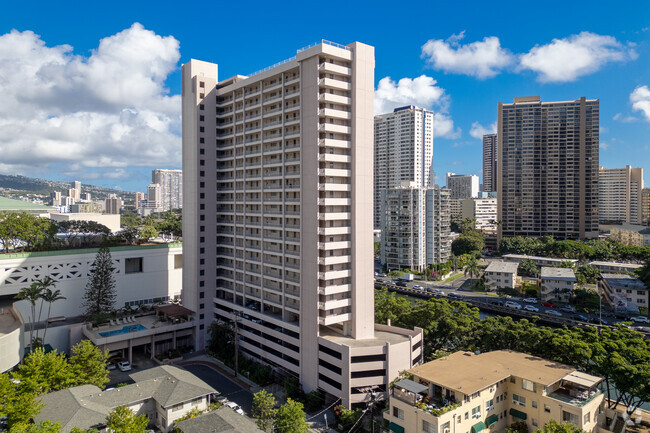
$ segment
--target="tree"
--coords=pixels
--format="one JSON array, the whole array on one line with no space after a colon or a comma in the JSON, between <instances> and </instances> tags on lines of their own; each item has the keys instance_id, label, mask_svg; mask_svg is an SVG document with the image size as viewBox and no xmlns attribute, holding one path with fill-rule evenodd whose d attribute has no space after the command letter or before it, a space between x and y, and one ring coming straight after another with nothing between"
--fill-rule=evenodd
<instances>
[{"instance_id":1,"label":"tree","mask_svg":"<svg viewBox=\"0 0 650 433\"><path fill-rule=\"evenodd\" d=\"M374 256L379 258L381 249L380 242L374 242Z\"/></svg>"},{"instance_id":2,"label":"tree","mask_svg":"<svg viewBox=\"0 0 650 433\"><path fill-rule=\"evenodd\" d=\"M71 356L69 362L79 383L84 384L91 384L103 388L105 384L109 382L109 373L107 368L108 358L108 351L102 351L89 340L83 340L73 347Z\"/></svg>"},{"instance_id":3,"label":"tree","mask_svg":"<svg viewBox=\"0 0 650 433\"><path fill-rule=\"evenodd\" d=\"M553 420L551 420L542 427L537 429L534 433L584 433L584 431L574 424L567 422L561 424Z\"/></svg>"},{"instance_id":4,"label":"tree","mask_svg":"<svg viewBox=\"0 0 650 433\"><path fill-rule=\"evenodd\" d=\"M0 417L6 417L8 426L10 427L29 423L38 413L43 406L36 398L36 394L23 391L19 392L15 383L7 373L0 374Z\"/></svg>"},{"instance_id":5,"label":"tree","mask_svg":"<svg viewBox=\"0 0 650 433\"><path fill-rule=\"evenodd\" d=\"M277 412L274 427L274 431L277 433L307 433L309 425L306 421L302 403L295 401L290 398L288 398L286 403L279 408Z\"/></svg>"},{"instance_id":6,"label":"tree","mask_svg":"<svg viewBox=\"0 0 650 433\"><path fill-rule=\"evenodd\" d=\"M385 286L380 289L375 291L375 323L386 324L390 319L392 324L400 324L400 317L404 317L411 311L412 307L411 303L403 296L399 296L393 292L389 292Z\"/></svg>"},{"instance_id":7,"label":"tree","mask_svg":"<svg viewBox=\"0 0 650 433\"><path fill-rule=\"evenodd\" d=\"M33 331L34 331L36 316L35 318L36 304L37 300L41 298L42 290L41 285L37 282L33 282L29 287L20 289L18 293L14 298L21 300L26 300L30 302L31 310L31 314L29 319L30 325L30 351L34 350L33 349Z\"/></svg>"},{"instance_id":8,"label":"tree","mask_svg":"<svg viewBox=\"0 0 650 433\"><path fill-rule=\"evenodd\" d=\"M539 269L537 265L532 260L528 259L524 259L519 263L518 270L518 274L523 276L530 277L534 277L539 273Z\"/></svg>"},{"instance_id":9,"label":"tree","mask_svg":"<svg viewBox=\"0 0 650 433\"><path fill-rule=\"evenodd\" d=\"M124 211L120 216L120 224L121 228L128 228L137 229L141 224L142 219L139 214L132 211Z\"/></svg>"},{"instance_id":10,"label":"tree","mask_svg":"<svg viewBox=\"0 0 650 433\"><path fill-rule=\"evenodd\" d=\"M234 366L235 343L233 326L221 320L217 320L212 322L208 330L210 337L208 345L208 349L211 355L219 359L228 365Z\"/></svg>"},{"instance_id":11,"label":"tree","mask_svg":"<svg viewBox=\"0 0 650 433\"><path fill-rule=\"evenodd\" d=\"M457 256L465 254L472 254L475 252L479 252L484 249L485 245L483 237L480 233L475 232L473 233L464 233L457 237L452 243L452 253Z\"/></svg>"},{"instance_id":12,"label":"tree","mask_svg":"<svg viewBox=\"0 0 650 433\"><path fill-rule=\"evenodd\" d=\"M38 395L67 388L79 384L76 376L73 370L67 361L65 354L59 353L55 350L46 354L43 348L36 348L25 358L23 364L19 365L17 370L13 374L14 379L20 380L19 392L34 393Z\"/></svg>"},{"instance_id":13,"label":"tree","mask_svg":"<svg viewBox=\"0 0 650 433\"><path fill-rule=\"evenodd\" d=\"M41 300L48 303L48 310L43 337L43 341L44 343L49 323L51 312L51 307L52 303L57 301L66 299L66 297L62 295L60 290L52 290L56 283L51 277L48 276L41 280L40 281L40 285L42 289Z\"/></svg>"},{"instance_id":14,"label":"tree","mask_svg":"<svg viewBox=\"0 0 650 433\"><path fill-rule=\"evenodd\" d=\"M149 239L158 237L158 233L153 225L145 225L144 227L140 229L139 234L140 238L144 239L148 241Z\"/></svg>"},{"instance_id":15,"label":"tree","mask_svg":"<svg viewBox=\"0 0 650 433\"><path fill-rule=\"evenodd\" d=\"M84 306L86 310L86 315L90 317L102 313L113 311L116 296L115 285L115 279L113 274L115 270L109 248L104 247L99 249L95 259L91 267L90 274L84 296Z\"/></svg>"},{"instance_id":16,"label":"tree","mask_svg":"<svg viewBox=\"0 0 650 433\"><path fill-rule=\"evenodd\" d=\"M600 269L594 266L590 265L580 266L577 270L576 275L580 281L582 278L585 282L581 284L587 283L592 284L596 283L601 274Z\"/></svg>"},{"instance_id":17,"label":"tree","mask_svg":"<svg viewBox=\"0 0 650 433\"><path fill-rule=\"evenodd\" d=\"M59 221L58 226L59 232L65 234L68 241L68 245L73 246L76 242L77 239L81 239L80 246L89 245L89 238L96 236L100 236L104 237L109 235L112 231L104 225L94 221L77 220Z\"/></svg>"},{"instance_id":18,"label":"tree","mask_svg":"<svg viewBox=\"0 0 650 433\"><path fill-rule=\"evenodd\" d=\"M59 422L53 423L50 421L43 421L38 424L23 424L23 423L13 426L9 431L9 433L59 433L61 430L61 426Z\"/></svg>"},{"instance_id":19,"label":"tree","mask_svg":"<svg viewBox=\"0 0 650 433\"><path fill-rule=\"evenodd\" d=\"M144 433L149 421L148 417L145 414L137 415L126 406L119 406L110 412L106 420L106 425L109 430L118 433Z\"/></svg>"},{"instance_id":20,"label":"tree","mask_svg":"<svg viewBox=\"0 0 650 433\"><path fill-rule=\"evenodd\" d=\"M527 424L523 421L519 421L514 423L508 427L506 427L506 433L528 433L529 431Z\"/></svg>"},{"instance_id":21,"label":"tree","mask_svg":"<svg viewBox=\"0 0 650 433\"><path fill-rule=\"evenodd\" d=\"M471 257L471 258L465 266L464 271L464 275L476 278L480 276L481 270L475 257Z\"/></svg>"},{"instance_id":22,"label":"tree","mask_svg":"<svg viewBox=\"0 0 650 433\"><path fill-rule=\"evenodd\" d=\"M262 390L254 394L253 398L252 415L259 420L257 420L257 425L261 430L268 431L272 426L277 410L275 409L276 401L273 395L264 390Z\"/></svg>"}]
</instances>

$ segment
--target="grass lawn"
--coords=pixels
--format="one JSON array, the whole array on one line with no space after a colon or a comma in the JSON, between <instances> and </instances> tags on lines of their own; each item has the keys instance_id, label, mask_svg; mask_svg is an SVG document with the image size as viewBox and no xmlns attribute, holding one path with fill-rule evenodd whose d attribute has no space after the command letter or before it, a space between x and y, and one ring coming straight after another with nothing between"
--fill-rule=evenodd
<instances>
[{"instance_id":1,"label":"grass lawn","mask_svg":"<svg viewBox=\"0 0 650 433\"><path fill-rule=\"evenodd\" d=\"M453 275L444 280L443 282L447 283L448 282L452 282L464 276L464 274L463 273L459 273L455 275Z\"/></svg>"}]
</instances>

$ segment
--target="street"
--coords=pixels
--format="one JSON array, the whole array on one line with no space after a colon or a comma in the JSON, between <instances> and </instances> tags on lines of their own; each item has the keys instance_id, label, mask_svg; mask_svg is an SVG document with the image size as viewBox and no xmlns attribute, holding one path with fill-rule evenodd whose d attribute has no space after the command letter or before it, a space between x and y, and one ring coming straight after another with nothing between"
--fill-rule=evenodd
<instances>
[{"instance_id":1,"label":"street","mask_svg":"<svg viewBox=\"0 0 650 433\"><path fill-rule=\"evenodd\" d=\"M223 374L209 367L202 365L184 365L182 366L214 388L229 400L235 402L250 416L252 407L253 395L249 390L235 382Z\"/></svg>"}]
</instances>

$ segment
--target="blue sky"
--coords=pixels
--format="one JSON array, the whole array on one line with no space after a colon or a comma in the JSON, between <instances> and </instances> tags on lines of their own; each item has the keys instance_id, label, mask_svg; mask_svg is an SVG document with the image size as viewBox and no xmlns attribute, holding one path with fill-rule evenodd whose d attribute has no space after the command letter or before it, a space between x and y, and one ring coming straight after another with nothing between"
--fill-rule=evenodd
<instances>
[{"instance_id":1,"label":"blue sky","mask_svg":"<svg viewBox=\"0 0 650 433\"><path fill-rule=\"evenodd\" d=\"M446 171L481 174L481 141L477 138L495 122L497 102L510 102L514 96L539 95L545 100L575 99L581 96L600 99L601 147L600 160L603 167L643 166L646 184L650 184L650 1L609 2L551 1L531 7L525 2L421 2L409 4L394 2L190 2L65 2L8 2L0 15L0 172L82 182L134 191L144 191L153 168L180 168L179 106L180 65L192 58L219 63L220 78L252 72L294 55L296 49L322 38L345 44L356 40L376 46L377 109L385 110L410 103L427 106L439 114L434 149L434 168L440 180Z\"/></svg>"}]
</instances>

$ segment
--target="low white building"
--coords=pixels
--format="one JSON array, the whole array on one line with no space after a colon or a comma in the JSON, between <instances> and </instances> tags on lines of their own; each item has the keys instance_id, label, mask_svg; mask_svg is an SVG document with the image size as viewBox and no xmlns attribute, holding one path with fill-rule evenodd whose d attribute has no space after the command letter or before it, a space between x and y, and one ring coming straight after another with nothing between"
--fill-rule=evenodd
<instances>
[{"instance_id":1,"label":"low white building","mask_svg":"<svg viewBox=\"0 0 650 433\"><path fill-rule=\"evenodd\" d=\"M167 365L136 372L130 375L135 383L110 390L103 390L93 385L84 385L46 394L41 397L41 401L44 406L35 419L36 423L48 420L62 424L61 433L69 433L75 426L84 430L92 428L103 429L109 413L117 407L124 405L138 415L146 414L150 421L150 426L154 426L165 432L169 431L177 420L193 409L203 411L208 408L210 397L216 390L191 373L178 367Z\"/></svg>"},{"instance_id":2,"label":"low white building","mask_svg":"<svg viewBox=\"0 0 650 433\"><path fill-rule=\"evenodd\" d=\"M597 268L604 273L615 273L630 274L635 272L643 266L639 264L625 263L612 262L600 261L593 261L588 264Z\"/></svg>"},{"instance_id":3,"label":"low white building","mask_svg":"<svg viewBox=\"0 0 650 433\"><path fill-rule=\"evenodd\" d=\"M514 289L517 284L517 280L518 262L491 261L484 273L485 286L487 290L495 290L505 288L509 288Z\"/></svg>"},{"instance_id":4,"label":"low white building","mask_svg":"<svg viewBox=\"0 0 650 433\"><path fill-rule=\"evenodd\" d=\"M564 262L569 262L575 265L579 261L576 259L560 258L556 258L536 256L525 255L515 254L507 254L502 256L504 261L521 263L520 262L527 259L532 261L538 266L553 266L562 264Z\"/></svg>"},{"instance_id":5,"label":"low white building","mask_svg":"<svg viewBox=\"0 0 650 433\"><path fill-rule=\"evenodd\" d=\"M107 227L114 233L121 230L120 221L120 214L111 214L91 213L56 213L48 214L51 220L59 222L68 221L94 221Z\"/></svg>"},{"instance_id":6,"label":"low white building","mask_svg":"<svg viewBox=\"0 0 650 433\"><path fill-rule=\"evenodd\" d=\"M650 304L650 298L649 291L643 282L634 276L622 274L614 274L602 273L598 284L600 293L604 293L606 301L616 310L622 312L635 313L639 313L639 307L648 307Z\"/></svg>"},{"instance_id":7,"label":"low white building","mask_svg":"<svg viewBox=\"0 0 650 433\"><path fill-rule=\"evenodd\" d=\"M49 326L45 343L63 352L67 352L71 346L77 343L82 337L83 309L83 298L92 263L95 259L98 249L77 249L28 253L0 254L0 298L12 301L15 295L23 288L28 287L37 280L49 276L56 281L55 290L59 290L66 299L57 301L51 304L51 314L52 322ZM115 269L116 297L115 308L120 309L126 306L151 305L164 302L180 297L182 284L182 248L180 243L114 247L110 249ZM31 313L29 301L14 301L17 320L27 322ZM44 328L48 306L44 304L41 321L35 328ZM0 332L0 345L5 337ZM25 338L29 338L29 332L25 332Z\"/></svg>"},{"instance_id":8,"label":"low white building","mask_svg":"<svg viewBox=\"0 0 650 433\"><path fill-rule=\"evenodd\" d=\"M572 296L577 280L572 269L556 267L542 267L540 275L540 289L542 301L550 301L569 302Z\"/></svg>"}]
</instances>

